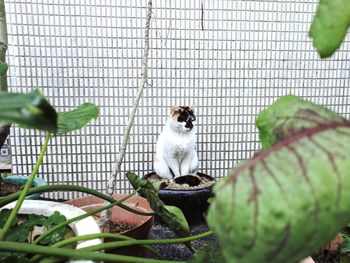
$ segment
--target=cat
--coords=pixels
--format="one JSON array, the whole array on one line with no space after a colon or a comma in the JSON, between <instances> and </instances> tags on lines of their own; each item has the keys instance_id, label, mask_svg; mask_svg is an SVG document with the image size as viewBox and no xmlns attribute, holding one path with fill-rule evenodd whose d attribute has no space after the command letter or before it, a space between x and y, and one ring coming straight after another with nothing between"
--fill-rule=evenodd
<instances>
[{"instance_id":1,"label":"cat","mask_svg":"<svg viewBox=\"0 0 350 263\"><path fill-rule=\"evenodd\" d=\"M190 106L175 106L170 108L170 115L167 120L166 124L158 139L156 149L156 154L154 162L154 169L159 177L169 179L174 179L181 176L189 175L195 175L198 170L198 158L196 150L196 140L195 127L193 123L196 119L194 112L194 105Z\"/></svg>"}]
</instances>

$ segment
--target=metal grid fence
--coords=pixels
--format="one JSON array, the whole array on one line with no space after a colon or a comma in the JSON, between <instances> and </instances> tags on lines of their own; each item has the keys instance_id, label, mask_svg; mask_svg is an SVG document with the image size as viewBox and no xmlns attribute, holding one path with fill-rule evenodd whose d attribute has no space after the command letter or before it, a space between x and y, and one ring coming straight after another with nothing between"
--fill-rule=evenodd
<instances>
[{"instance_id":1,"label":"metal grid fence","mask_svg":"<svg viewBox=\"0 0 350 263\"><path fill-rule=\"evenodd\" d=\"M316 6L317 0L263 0L259 1L235 0L188 0L166 1L154 0L151 27L149 81L143 96L118 184L118 192L128 192L130 188L123 173L130 170L142 175L152 170L152 163L157 137L164 125L169 106L196 103L198 135L198 150L201 171L216 177L223 177L236 162L250 157L259 147L258 138L254 124L257 113L283 94L295 94L326 106L348 117L350 113L349 92L349 39L331 59L320 61L307 34ZM145 17L147 1L133 0L67 0L63 1L45 0L7 0L6 5L10 46L8 51L9 71L9 86L12 91L28 91L38 85L59 110L68 110L86 101L98 104L101 109L101 117L83 130L67 136L53 138L39 176L51 183L55 182L77 184L103 190L120 145L128 114L137 91L141 68ZM13 170L15 174L29 175L43 140L43 134L16 128L12 129ZM71 198L77 195L72 193L56 193L49 196L56 198ZM201 3L203 3L203 27L202 31Z\"/></svg>"}]
</instances>

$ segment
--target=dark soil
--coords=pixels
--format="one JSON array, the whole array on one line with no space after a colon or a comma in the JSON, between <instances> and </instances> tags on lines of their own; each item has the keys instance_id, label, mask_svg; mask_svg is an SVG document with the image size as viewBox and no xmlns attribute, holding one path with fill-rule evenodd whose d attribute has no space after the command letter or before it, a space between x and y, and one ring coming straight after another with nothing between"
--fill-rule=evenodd
<instances>
[{"instance_id":1,"label":"dark soil","mask_svg":"<svg viewBox=\"0 0 350 263\"><path fill-rule=\"evenodd\" d=\"M147 178L151 183L157 182L155 181L163 182L167 184L167 186L161 189L181 190L193 190L206 188L214 184L215 182L216 181L212 181L205 177L199 176L198 175L192 176L199 179L199 185L192 186L189 184L184 183L180 184L175 183L174 180L172 180L161 178L158 175L154 174Z\"/></svg>"},{"instance_id":2,"label":"dark soil","mask_svg":"<svg viewBox=\"0 0 350 263\"><path fill-rule=\"evenodd\" d=\"M181 243L179 244L155 245L152 246L165 258L169 260L182 260L180 261L189 260L193 255L191 251L183 244ZM162 223L156 221L150 232L150 239L172 239L177 237L174 232L170 230L168 226ZM218 245L218 241L214 235L211 235L198 240L195 240L191 242L192 247L196 250L203 249L205 245L210 244L214 246ZM192 235L203 233L209 230L209 229L205 221L201 221L191 225L190 224L191 234ZM154 257L152 254L147 257ZM257 261L253 263L258 263Z\"/></svg>"},{"instance_id":3,"label":"dark soil","mask_svg":"<svg viewBox=\"0 0 350 263\"><path fill-rule=\"evenodd\" d=\"M320 253L311 257L314 259L315 263L338 263L341 256L339 252L333 252L325 251L324 253Z\"/></svg>"},{"instance_id":4,"label":"dark soil","mask_svg":"<svg viewBox=\"0 0 350 263\"><path fill-rule=\"evenodd\" d=\"M4 182L3 181L0 185L0 197L9 195L10 194L20 191L24 188L24 185L19 185L11 184Z\"/></svg>"},{"instance_id":5,"label":"dark soil","mask_svg":"<svg viewBox=\"0 0 350 263\"><path fill-rule=\"evenodd\" d=\"M135 224L131 224L127 222L109 222L109 225L105 227L106 228L102 231L105 232L113 233L117 234L123 232L124 232L133 228L137 226ZM105 230L109 229L108 230L108 231Z\"/></svg>"}]
</instances>

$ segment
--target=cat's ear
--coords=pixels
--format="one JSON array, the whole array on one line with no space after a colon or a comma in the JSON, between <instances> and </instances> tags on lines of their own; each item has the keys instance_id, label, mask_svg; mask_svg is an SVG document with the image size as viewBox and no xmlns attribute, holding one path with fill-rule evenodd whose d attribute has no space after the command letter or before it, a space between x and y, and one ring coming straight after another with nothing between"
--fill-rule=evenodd
<instances>
[{"instance_id":1,"label":"cat's ear","mask_svg":"<svg viewBox=\"0 0 350 263\"><path fill-rule=\"evenodd\" d=\"M172 106L170 109L170 116L172 117L179 112L180 108L181 107L176 106Z\"/></svg>"},{"instance_id":2,"label":"cat's ear","mask_svg":"<svg viewBox=\"0 0 350 263\"><path fill-rule=\"evenodd\" d=\"M194 102L193 104L192 102L189 107L189 110L193 112L194 112L195 106Z\"/></svg>"}]
</instances>

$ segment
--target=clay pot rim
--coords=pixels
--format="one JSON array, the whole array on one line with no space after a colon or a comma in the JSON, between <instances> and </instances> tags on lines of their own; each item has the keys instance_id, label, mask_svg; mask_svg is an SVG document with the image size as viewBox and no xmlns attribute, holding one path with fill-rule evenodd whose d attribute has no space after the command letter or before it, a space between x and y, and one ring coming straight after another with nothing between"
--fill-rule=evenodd
<instances>
[{"instance_id":1,"label":"clay pot rim","mask_svg":"<svg viewBox=\"0 0 350 263\"><path fill-rule=\"evenodd\" d=\"M180 193L197 192L197 193L206 192L209 190L211 190L215 184L215 183L211 185L206 187L194 189L185 189L187 190L181 189L160 189L159 192L164 193L175 193L173 192ZM209 175L199 172L197 172L197 175L208 178L210 180L215 182L216 180L215 178ZM144 180L148 178L152 175L156 175L156 172L154 171L143 176L142 179L144 179Z\"/></svg>"}]
</instances>

